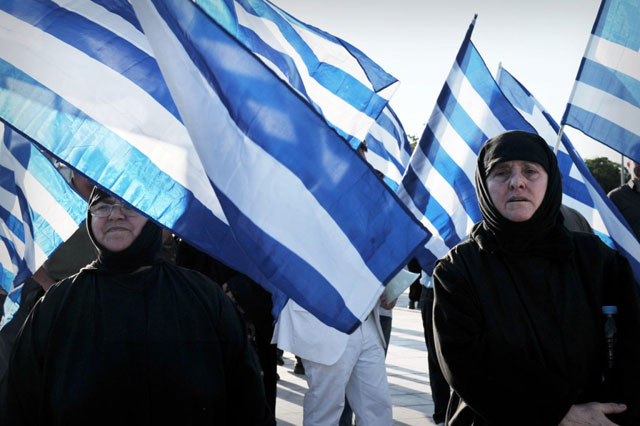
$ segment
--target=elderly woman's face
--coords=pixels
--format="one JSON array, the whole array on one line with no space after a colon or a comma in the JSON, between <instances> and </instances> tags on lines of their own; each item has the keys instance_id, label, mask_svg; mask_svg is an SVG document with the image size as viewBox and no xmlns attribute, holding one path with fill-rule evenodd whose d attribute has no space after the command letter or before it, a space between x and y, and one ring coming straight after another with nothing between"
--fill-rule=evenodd
<instances>
[{"instance_id":1,"label":"elderly woman's face","mask_svg":"<svg viewBox=\"0 0 640 426\"><path fill-rule=\"evenodd\" d=\"M492 169L487 178L487 184L490 196L495 206L504 217L513 222L521 222L530 219L541 204L547 188L548 176L543 167L537 163L533 162L515 160L498 163Z\"/></svg>"},{"instance_id":2,"label":"elderly woman's face","mask_svg":"<svg viewBox=\"0 0 640 426\"><path fill-rule=\"evenodd\" d=\"M109 250L115 252L121 251L130 246L140 233L148 219L133 210L123 205L111 196L93 205L90 209L90 214L92 215L91 226L93 234L98 242L103 246Z\"/></svg>"}]
</instances>

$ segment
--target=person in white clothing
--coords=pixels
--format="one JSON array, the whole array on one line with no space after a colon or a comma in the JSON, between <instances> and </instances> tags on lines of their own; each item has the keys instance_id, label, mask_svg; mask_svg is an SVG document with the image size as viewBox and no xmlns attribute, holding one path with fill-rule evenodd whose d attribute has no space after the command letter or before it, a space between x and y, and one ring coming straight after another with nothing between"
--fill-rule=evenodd
<instances>
[{"instance_id":1,"label":"person in white clothing","mask_svg":"<svg viewBox=\"0 0 640 426\"><path fill-rule=\"evenodd\" d=\"M322 323L306 310L290 300L281 313L275 328L273 341L282 349L297 354L303 359L308 386L303 405L304 425L337 425L343 409L346 395L356 416L356 423L364 425L390 425L392 421L392 406L388 386L385 367L384 341L376 307L358 329L350 335L341 332Z\"/></svg>"}]
</instances>

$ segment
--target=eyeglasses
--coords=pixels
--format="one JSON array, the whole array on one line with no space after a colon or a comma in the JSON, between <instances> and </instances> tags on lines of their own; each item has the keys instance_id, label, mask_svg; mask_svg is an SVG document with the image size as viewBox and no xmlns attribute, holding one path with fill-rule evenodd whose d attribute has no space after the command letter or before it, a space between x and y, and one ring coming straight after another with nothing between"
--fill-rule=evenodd
<instances>
[{"instance_id":1,"label":"eyeglasses","mask_svg":"<svg viewBox=\"0 0 640 426\"><path fill-rule=\"evenodd\" d=\"M89 210L93 217L104 218L109 217L115 208L119 209L121 214L127 217L134 217L139 215L139 213L131 208L125 205L119 204L99 204L92 206Z\"/></svg>"}]
</instances>

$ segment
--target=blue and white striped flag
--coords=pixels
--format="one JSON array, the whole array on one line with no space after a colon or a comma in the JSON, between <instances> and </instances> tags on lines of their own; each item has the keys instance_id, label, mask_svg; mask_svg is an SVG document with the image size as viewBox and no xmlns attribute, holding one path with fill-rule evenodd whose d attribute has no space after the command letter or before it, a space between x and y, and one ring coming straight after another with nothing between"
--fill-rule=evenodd
<instances>
[{"instance_id":1,"label":"blue and white striped flag","mask_svg":"<svg viewBox=\"0 0 640 426\"><path fill-rule=\"evenodd\" d=\"M354 330L376 304L386 282L407 263L416 248L427 239L426 232L350 146L297 94L251 52L247 51L222 25L227 16L218 14L212 2L186 2L178 0L140 0L133 4L206 171L220 201L234 237L260 269L275 285L324 322L347 332Z\"/></svg>"},{"instance_id":2,"label":"blue and white striped flag","mask_svg":"<svg viewBox=\"0 0 640 426\"><path fill-rule=\"evenodd\" d=\"M13 317L19 306L23 282L35 272L62 242L72 235L85 219L87 204L68 184L48 159L25 138L0 121L0 132L2 139L0 146L0 286L8 295L4 304L4 314L0 328Z\"/></svg>"},{"instance_id":3,"label":"blue and white striped flag","mask_svg":"<svg viewBox=\"0 0 640 426\"><path fill-rule=\"evenodd\" d=\"M229 231L228 223L181 119L133 10L129 4L115 1L60 2L27 0L7 0L0 4L0 117L48 151L101 186L125 200L213 257L267 285ZM273 302L276 308L284 304L285 298L281 297Z\"/></svg>"},{"instance_id":4,"label":"blue and white striped flag","mask_svg":"<svg viewBox=\"0 0 640 426\"><path fill-rule=\"evenodd\" d=\"M354 46L321 30L298 20L267 0L224 0L220 1L196 0L195 3L199 6L233 37L261 59L264 63L301 96L309 102L320 115L356 148L363 139L399 85L397 79L387 73Z\"/></svg>"},{"instance_id":5,"label":"blue and white striped flag","mask_svg":"<svg viewBox=\"0 0 640 426\"><path fill-rule=\"evenodd\" d=\"M517 129L532 132L536 132L511 105L502 93L470 39L474 23L472 23L418 145L414 151L398 192L399 197L433 235L417 256L423 270L431 273L435 261L468 236L474 223L482 221L475 190L475 171L478 152L486 140L504 131Z\"/></svg>"},{"instance_id":6,"label":"blue and white striped flag","mask_svg":"<svg viewBox=\"0 0 640 426\"><path fill-rule=\"evenodd\" d=\"M605 144L640 163L640 6L637 0L603 0L600 7L585 54L581 63L573 90L561 123L577 128L589 136Z\"/></svg>"},{"instance_id":7,"label":"blue and white striped flag","mask_svg":"<svg viewBox=\"0 0 640 426\"><path fill-rule=\"evenodd\" d=\"M329 324L343 330L354 329L392 272L398 269L424 235L390 197L387 189L371 180L371 172L350 149L350 156L343 153L344 142L328 141L332 136L310 130L296 113L300 110L311 110L315 119L325 121L297 93L293 96L305 106L277 103L282 95L262 84L266 77L233 61L244 55L257 58L235 42L219 44L220 74L238 77L232 80L213 75L218 90L235 90L228 100L239 109L232 112L241 115L256 111L250 88L259 82L260 94L269 97L271 103L263 103L259 122L243 122L252 131L260 130L280 145L280 154L291 153L287 165L294 173L274 162L259 162L269 148L246 145L223 115L207 114L202 123L216 128L196 148L181 118L176 107L134 10L126 3L113 1L53 2L18 0L0 2L0 116L59 158L205 252L253 278L278 296L273 305L277 314L285 300L278 288ZM290 194L290 189L319 188L306 206L287 197L267 199L273 195ZM243 186L256 200L238 202L235 188ZM205 170L226 181L214 189ZM313 226L324 219L336 226L325 229ZM214 2L208 6L219 5L235 11L235 4ZM192 2L183 2L182 6L201 13ZM360 266L351 272L353 257L359 257ZM326 209L312 210L313 198ZM279 79L280 88L293 95L293 91ZM248 171L262 175L248 187L249 177L256 177ZM195 75L185 73L180 79L186 83ZM204 115L210 99L198 106ZM283 132L296 136L292 139L278 138ZM223 167L211 169L212 161L219 161ZM261 208L265 218L253 220ZM199 66L205 56L192 58ZM225 151L231 145L244 151ZM275 179L283 174L297 179ZM221 30L207 18L210 27ZM335 204L324 206L329 198ZM173 22L178 26L191 21ZM360 276L361 282L348 281ZM255 135L248 132L246 142ZM298 233L305 223L307 231Z\"/></svg>"},{"instance_id":8,"label":"blue and white striped flag","mask_svg":"<svg viewBox=\"0 0 640 426\"><path fill-rule=\"evenodd\" d=\"M563 204L568 206L580 212L590 223L594 231L605 243L619 251L629 260L636 278L640 280L640 243L636 239L618 210L609 199L595 180L584 162L567 137L563 134L562 143L557 153L558 162L563 178ZM498 72L498 83L505 95L523 116L549 144L553 148L555 144L559 127L550 115L525 87L505 70L500 68Z\"/></svg>"},{"instance_id":9,"label":"blue and white striped flag","mask_svg":"<svg viewBox=\"0 0 640 426\"><path fill-rule=\"evenodd\" d=\"M409 163L411 153L411 149L409 141L403 127L391 107L387 106L380 115L371 128L365 139L368 149L365 155L367 162L375 169L380 171L384 176L385 181L394 191L398 189L400 183L403 175Z\"/></svg>"}]
</instances>

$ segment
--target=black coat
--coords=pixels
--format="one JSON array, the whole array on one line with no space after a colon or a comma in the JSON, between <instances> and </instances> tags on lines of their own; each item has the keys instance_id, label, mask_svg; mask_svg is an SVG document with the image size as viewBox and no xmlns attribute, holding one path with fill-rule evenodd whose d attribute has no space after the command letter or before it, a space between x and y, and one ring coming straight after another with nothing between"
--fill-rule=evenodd
<instances>
[{"instance_id":1,"label":"black coat","mask_svg":"<svg viewBox=\"0 0 640 426\"><path fill-rule=\"evenodd\" d=\"M6 394L0 409L6 424L17 425L146 425L169 424L191 425L236 424L275 424L266 402L257 364L249 345L246 332L236 310L217 285L199 273L160 262L147 270L128 275L105 275L96 270L86 269L54 286L34 309L16 343L9 370Z\"/></svg>"},{"instance_id":2,"label":"black coat","mask_svg":"<svg viewBox=\"0 0 640 426\"><path fill-rule=\"evenodd\" d=\"M640 293L627 261L592 235L572 232L573 254L562 260L531 256L507 254L473 238L457 246L444 258L437 263L434 272L435 303L434 320L437 354L445 376L454 390L449 409L449 425L558 425L572 404L610 399L628 404L627 412L613 420L622 425L640 425ZM606 353L601 305L618 305L617 396L603 396L602 377Z\"/></svg>"}]
</instances>

